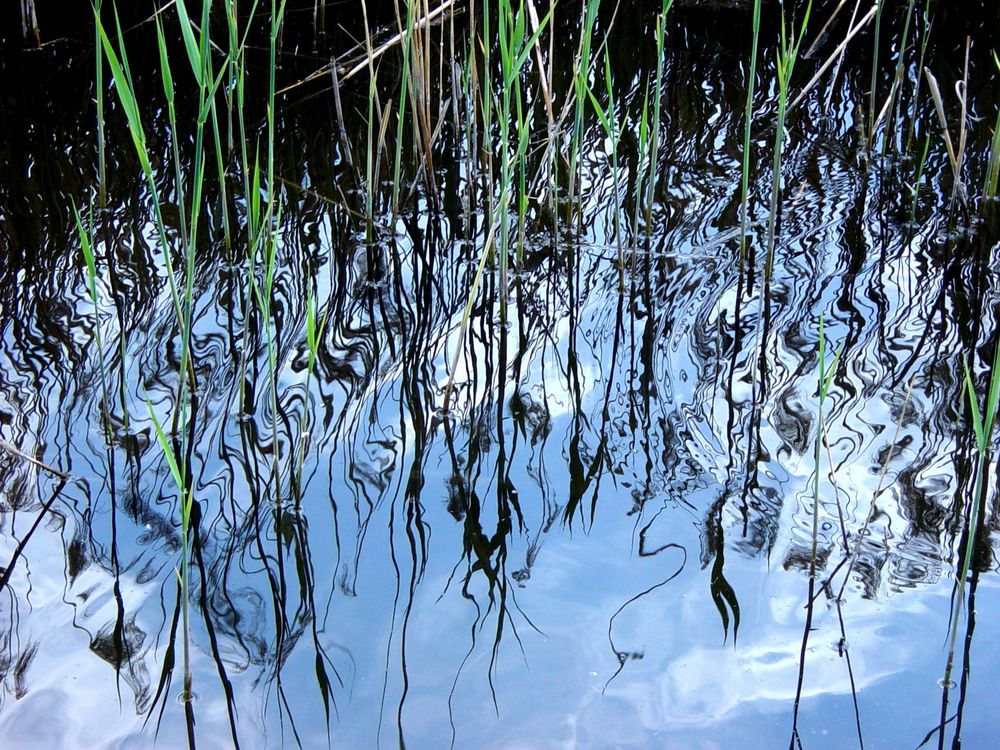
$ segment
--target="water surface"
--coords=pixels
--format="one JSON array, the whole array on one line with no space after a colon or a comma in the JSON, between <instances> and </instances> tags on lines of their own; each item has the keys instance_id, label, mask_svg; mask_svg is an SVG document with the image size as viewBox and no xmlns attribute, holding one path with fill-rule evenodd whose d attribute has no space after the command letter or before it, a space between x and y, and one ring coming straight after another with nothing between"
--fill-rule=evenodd
<instances>
[{"instance_id":1,"label":"water surface","mask_svg":"<svg viewBox=\"0 0 1000 750\"><path fill-rule=\"evenodd\" d=\"M773 748L797 741L809 748L937 746L949 628L976 454L963 387L963 356L983 392L996 341L998 220L977 196L999 95L984 52L973 57L969 223L951 204L952 174L930 102L922 100L915 140L932 139L913 211L914 160L894 153L907 128L885 130L869 152L860 135L871 75L867 54L849 59L836 82L815 88L789 118L774 272L766 295L761 282L773 149L773 56L764 54L754 123L748 266L739 264L739 191L748 35L744 10L678 11L665 58L660 175L649 225L625 241L628 262L622 274L613 212L633 199L616 195L605 134L590 117L582 156L579 225L552 232L549 217L535 207L503 322L496 264L489 264L464 337L460 320L486 237L484 178L470 174L462 134L443 127L436 163L439 206L422 181L395 217L384 193L373 243L356 213L361 197L342 150L325 81L283 95L275 157L284 211L272 321L262 321L248 292L243 252L222 242L218 211L209 216L195 279L193 450L196 502L191 598L196 735L203 747ZM179 501L148 413L169 421L178 377L179 341L150 206L120 109L108 101L109 206L95 213L101 302L95 315L69 205L87 205L96 189L92 46L70 33L40 50L4 50L5 83L0 154L0 437L12 448L0 451L0 559L11 562L0 602L0 734L6 747L186 747L178 633ZM991 469L986 520L975 547L943 744L991 748L997 731L989 682L1000 648L989 629L998 601ZM609 44L625 131L619 155L622 178L634 169L643 91L656 60L639 13L616 18ZM333 32L310 49L312 26L291 14L282 77L293 84L343 41ZM136 66L154 152L169 165L169 143L154 59ZM817 535L813 531L821 319L827 368L838 355L823 413ZM305 298L313 290L328 321L313 377L306 379ZM343 88L351 142L364 143L367 80ZM943 79L955 80L963 51L941 32L928 53ZM556 54L572 55L578 18L558 15ZM273 411L266 343L268 325L277 341L276 415ZM138 61L153 32L147 23L131 31ZM898 54L886 43L882 84L888 91ZM814 546L818 576L804 645ZM105 386L114 404L106 432L100 412ZM802 61L801 86L826 55ZM565 90L568 56L553 79Z\"/></svg>"}]
</instances>

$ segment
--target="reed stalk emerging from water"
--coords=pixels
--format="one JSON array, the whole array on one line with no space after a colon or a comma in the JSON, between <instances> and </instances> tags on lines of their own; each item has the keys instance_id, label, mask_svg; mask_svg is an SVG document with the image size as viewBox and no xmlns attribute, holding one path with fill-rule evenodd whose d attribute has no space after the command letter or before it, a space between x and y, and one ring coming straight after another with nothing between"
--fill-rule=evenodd
<instances>
[{"instance_id":1,"label":"reed stalk emerging from water","mask_svg":"<svg viewBox=\"0 0 1000 750\"><path fill-rule=\"evenodd\" d=\"M923 172L929 148L930 138L926 137L924 142L924 146L919 159L912 188L912 198L910 214L911 223L915 221L916 210L923 176Z\"/></svg>"},{"instance_id":2,"label":"reed stalk emerging from water","mask_svg":"<svg viewBox=\"0 0 1000 750\"><path fill-rule=\"evenodd\" d=\"M955 661L958 627L965 604L965 592L980 527L984 519L991 447L1000 397L1000 341L995 348L982 412L980 408L981 397L976 390L967 361L963 360L964 370L964 392L968 400L976 452L976 465L974 490L966 505L964 533L965 544L961 551L950 622L947 660L943 679L944 693L942 704L939 746L943 741L947 709L947 696Z\"/></svg>"},{"instance_id":3,"label":"reed stalk emerging from water","mask_svg":"<svg viewBox=\"0 0 1000 750\"><path fill-rule=\"evenodd\" d=\"M661 113L663 100L663 75L666 33L666 23L667 17L673 5L673 0L663 0L660 13L657 18L656 31L656 39L657 61L654 86L654 99L649 157L649 174L647 188L645 211L646 233L647 239L651 230L651 215L656 189L659 158Z\"/></svg>"},{"instance_id":4,"label":"reed stalk emerging from water","mask_svg":"<svg viewBox=\"0 0 1000 750\"><path fill-rule=\"evenodd\" d=\"M988 201L996 197L1000 178L1000 110L998 110L994 125L993 133L991 141L983 191L984 198ZM994 51L993 58L999 73L1000 71L1000 58Z\"/></svg>"},{"instance_id":5,"label":"reed stalk emerging from water","mask_svg":"<svg viewBox=\"0 0 1000 750\"><path fill-rule=\"evenodd\" d=\"M873 44L872 65L869 99L869 107L867 129L867 145L869 149L874 138L874 132L876 125L876 103L878 76L879 48L881 33L881 19L884 8L884 0L876 0L876 7Z\"/></svg>"},{"instance_id":6,"label":"reed stalk emerging from water","mask_svg":"<svg viewBox=\"0 0 1000 750\"><path fill-rule=\"evenodd\" d=\"M401 44L402 54L402 72L400 80L400 91L397 109L397 122L392 190L392 218L391 225L395 225L395 219L400 208L399 198L400 194L400 181L402 165L402 149L406 118L406 103L410 95L413 75L412 50L412 40L414 32L416 8L416 0L406 0L406 18L405 29L401 28L402 40Z\"/></svg>"},{"instance_id":7,"label":"reed stalk emerging from water","mask_svg":"<svg viewBox=\"0 0 1000 750\"><path fill-rule=\"evenodd\" d=\"M746 267L746 240L748 221L750 154L754 94L755 90L757 58L759 43L761 0L754 0L752 23L753 35L751 54L747 79L747 93L744 117L744 128L743 151L741 178L739 259L741 271Z\"/></svg>"},{"instance_id":8,"label":"reed stalk emerging from water","mask_svg":"<svg viewBox=\"0 0 1000 750\"><path fill-rule=\"evenodd\" d=\"M591 55L592 41L600 0L585 0L583 7L580 41L574 67L573 88L575 101L573 127L570 146L569 163L568 199L571 209L571 215L578 222L582 222L582 214L572 209L577 199L576 192L578 188L580 154L583 146L585 105L588 99L589 82L591 69Z\"/></svg>"},{"instance_id":9,"label":"reed stalk emerging from water","mask_svg":"<svg viewBox=\"0 0 1000 750\"><path fill-rule=\"evenodd\" d=\"M98 276L93 246L92 227L88 229L85 225L74 202L72 208L76 228L87 270L87 289L94 308L95 320L95 340L98 350L101 386L102 392L101 405L102 421L106 440L110 446L111 440L110 405L106 380L107 370L105 361L97 283Z\"/></svg>"},{"instance_id":10,"label":"reed stalk emerging from water","mask_svg":"<svg viewBox=\"0 0 1000 750\"><path fill-rule=\"evenodd\" d=\"M776 226L781 188L781 166L789 88L791 79L808 22L812 4L811 0L807 4L798 32L796 33L793 22L790 29L786 24L783 7L779 46L777 51L776 72L778 88L778 96L772 178L772 187L768 223L767 248L764 275L765 285L769 283L772 275L776 237Z\"/></svg>"},{"instance_id":11,"label":"reed stalk emerging from water","mask_svg":"<svg viewBox=\"0 0 1000 750\"><path fill-rule=\"evenodd\" d=\"M365 241L371 243L374 238L374 197L376 146L375 136L376 132L375 119L377 96L377 76L374 64L373 50L368 17L367 0L361 0L362 11L365 33L364 43L369 77L369 82L367 96L367 113L366 120L367 132L365 162Z\"/></svg>"},{"instance_id":12,"label":"reed stalk emerging from water","mask_svg":"<svg viewBox=\"0 0 1000 750\"><path fill-rule=\"evenodd\" d=\"M98 179L99 206L103 208L106 204L106 178L104 98L104 63L100 36L99 25L95 23L95 91L97 127ZM100 18L101 14L102 0L95 0L94 11L96 17Z\"/></svg>"},{"instance_id":13,"label":"reed stalk emerging from water","mask_svg":"<svg viewBox=\"0 0 1000 750\"><path fill-rule=\"evenodd\" d=\"M314 290L310 286L307 291L306 308L306 334L307 354L306 375L304 389L304 404L299 427L299 437L298 460L295 470L294 495L296 512L300 509L302 494L302 477L310 436L307 429L311 400L311 382L325 330L327 320L328 308L320 316Z\"/></svg>"},{"instance_id":14,"label":"reed stalk emerging from water","mask_svg":"<svg viewBox=\"0 0 1000 750\"><path fill-rule=\"evenodd\" d=\"M250 272L249 277L250 285L257 305L265 335L270 400L272 451L272 479L274 487L274 503L281 506L281 493L279 463L280 458L278 427L279 412L278 405L278 372L276 332L272 323L272 306L274 298L274 283L277 266L277 239L279 234L281 207L279 203L273 228L268 228L262 240L263 258L262 279L258 281L256 273Z\"/></svg>"},{"instance_id":15,"label":"reed stalk emerging from water","mask_svg":"<svg viewBox=\"0 0 1000 750\"><path fill-rule=\"evenodd\" d=\"M824 319L822 313L819 319L818 350L819 368L818 385L817 426L814 447L814 468L812 496L811 550L810 548L808 591L806 616L799 658L799 666L796 692L793 708L793 723L789 750L795 750L796 744L800 746L797 722L802 691L809 637L812 629L817 572L819 528L821 459L824 436L823 408L839 362L841 349L837 353L828 369L826 365L826 349Z\"/></svg>"},{"instance_id":16,"label":"reed stalk emerging from water","mask_svg":"<svg viewBox=\"0 0 1000 750\"><path fill-rule=\"evenodd\" d=\"M588 86L588 96L606 134L609 146L609 160L612 172L614 198L613 203L613 228L618 258L619 282L619 292L625 292L624 257L620 216L620 193L618 157L620 134L611 73L609 53L605 47L604 66L608 104L606 110Z\"/></svg>"}]
</instances>

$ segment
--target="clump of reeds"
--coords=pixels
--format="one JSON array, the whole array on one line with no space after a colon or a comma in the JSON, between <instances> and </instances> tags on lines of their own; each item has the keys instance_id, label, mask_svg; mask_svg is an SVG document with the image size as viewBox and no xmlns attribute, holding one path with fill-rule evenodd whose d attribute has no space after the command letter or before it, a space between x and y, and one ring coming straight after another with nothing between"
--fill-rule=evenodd
<instances>
[{"instance_id":1,"label":"clump of reeds","mask_svg":"<svg viewBox=\"0 0 1000 750\"><path fill-rule=\"evenodd\" d=\"M184 51L197 87L197 113L193 125L191 152L184 154L182 130L175 108L175 82L161 13L154 15L162 86L170 132L170 149L179 222L177 235L182 265L176 269L173 259L174 246L162 213L163 195L154 170L120 21L115 8L115 44L103 23L98 2L95 8L95 27L104 59L98 61L98 102L103 96L101 72L106 61L152 203L153 218L172 305L176 316L179 345L179 370L169 423L160 420L150 401L148 408L158 441L178 493L180 522L180 557L178 572L183 668L182 698L188 723L189 744L194 745L193 682L191 667L189 600L192 524L195 496L190 445L191 396L195 388L192 343L194 302L195 262L200 243L199 230L206 207L206 174L210 157L209 140L214 148L224 222L224 241L231 242L225 186L226 170L221 127L217 110L217 95L228 78L227 97L236 96L236 108L242 110L243 47L247 37L239 41L235 11L227 5L227 26L230 42L225 64L216 72L210 35L211 0L202 1L196 24L190 16L185 0L173 2L179 24ZM280 24L284 3L279 6L272 0L272 43L275 37L274 26ZM268 167L273 165L273 121L269 121ZM273 117L273 73L276 59L271 51L271 93L269 115ZM241 110L239 114L245 164L248 162ZM86 257L91 280L95 274L91 256ZM103 126L103 107L99 104L99 128ZM273 188L268 185L269 207L273 199ZM103 148L103 138L98 134L98 148Z\"/></svg>"},{"instance_id":2,"label":"clump of reeds","mask_svg":"<svg viewBox=\"0 0 1000 750\"><path fill-rule=\"evenodd\" d=\"M453 354L447 383L444 392L443 409L448 410L458 361L462 351L471 313L488 261L496 253L499 276L500 313L502 325L507 323L508 279L511 251L509 210L512 204L518 207L519 237L523 237L524 216L526 209L526 170L525 159L530 135L529 118L522 89L521 75L525 64L551 16L551 9L529 34L528 11L522 6L515 12L510 0L500 0L498 18L498 45L500 53L500 91L493 94L491 75L483 75L483 136L485 144L490 141L494 105L497 111L500 162L499 185L494 189L491 173L486 176L491 185L488 229L479 262L470 284L459 328L459 343ZM489 12L484 12L484 32L489 29ZM517 259L523 262L523 242L519 245ZM488 45L484 45L484 60L489 65ZM511 124L516 125L516 138L512 137Z\"/></svg>"},{"instance_id":3,"label":"clump of reeds","mask_svg":"<svg viewBox=\"0 0 1000 750\"><path fill-rule=\"evenodd\" d=\"M897 127L899 114L901 109L899 91L904 81L906 53L908 49L910 32L913 15L915 0L909 0L904 20L903 28L898 46L897 61L889 94L874 120L868 136L869 149L874 141L874 132L879 126L883 119L894 124L891 132L902 134L902 127ZM876 15L876 29L880 28L881 2ZM888 138L883 143L883 152L888 145ZM887 117L891 111L895 112L895 116ZM874 58L877 62L877 46ZM897 149L902 145L896 142Z\"/></svg>"}]
</instances>

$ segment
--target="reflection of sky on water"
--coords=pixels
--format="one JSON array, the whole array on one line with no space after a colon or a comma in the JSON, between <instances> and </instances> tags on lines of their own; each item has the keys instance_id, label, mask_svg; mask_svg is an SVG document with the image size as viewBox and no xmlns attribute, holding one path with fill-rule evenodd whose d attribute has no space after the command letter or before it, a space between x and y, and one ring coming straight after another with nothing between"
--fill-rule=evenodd
<instances>
[{"instance_id":1,"label":"reflection of sky on water","mask_svg":"<svg viewBox=\"0 0 1000 750\"><path fill-rule=\"evenodd\" d=\"M798 576L741 565L737 587L746 606L738 642L723 644L716 614L704 607L705 573L690 571L672 586L633 605L627 616L615 622L619 645L640 653L601 694L616 665L607 643L607 617L628 593L615 573L631 569L631 581L641 587L633 567L613 564L614 546L587 541L560 553L558 542L551 544L543 555L558 572L551 581L542 559L535 569L540 591L520 598L529 614L537 596L549 616L533 619L546 637L530 632L524 640L525 656L509 644L498 675L499 721L493 720L492 707L464 697L462 686L485 679L486 655L468 662L455 702L460 747L510 748L525 747L686 747L729 748L751 736L754 747L783 747L789 732L788 706L794 698L801 636L803 580ZM867 747L897 747L901 735L916 745L933 726L932 713L924 710L938 700L947 618L947 591L942 589L876 603L855 598L844 610ZM809 646L803 695L803 723L808 727L810 747L843 748L857 743L847 667L835 648L840 637L833 609L823 606ZM432 697L448 686L448 641L464 642L460 617L453 632L441 632L442 611L436 611L423 639L415 637L416 673L442 671L441 680L420 679L427 696L412 707L421 718L411 727L430 745L446 718ZM986 714L974 717L968 725L970 747L985 747L974 741L992 726ZM905 726L895 721L916 714L925 720ZM998 643L984 632L985 647L994 654Z\"/></svg>"},{"instance_id":2,"label":"reflection of sky on water","mask_svg":"<svg viewBox=\"0 0 1000 750\"><path fill-rule=\"evenodd\" d=\"M482 698L489 662L489 640L466 662L452 698L459 747L509 748L528 747L684 747L727 748L748 736L760 747L783 745L789 730L788 706L794 697L802 623L803 579L800 575L767 570L751 561L737 564L734 583L745 606L737 644L724 643L716 613L705 605L706 572L691 567L671 585L632 605L614 624L617 645L640 654L604 689L617 664L607 640L608 618L628 596L654 583L677 564L677 559L630 560L621 556L621 543L632 534L628 525L602 522L603 535L548 542L517 600L544 636L519 623L524 653L510 640L502 648L496 679L499 717ZM947 590L939 589L875 602L853 598L844 610L867 745L891 748L903 727L883 724L884 707L894 705L902 714L923 713L927 722L906 728L902 735L918 741L931 728L930 715L921 710L937 700L947 621ZM448 691L469 644L468 611L456 598L436 600L441 581L429 576L419 606L424 615L412 620L410 670L413 692L405 710L409 737L420 746L434 746L449 739L448 715L439 695ZM840 637L834 610L823 602L810 643L803 694L803 717L816 747L845 748L856 740L846 664L835 649ZM982 718L969 724L970 739L983 729Z\"/></svg>"},{"instance_id":3,"label":"reflection of sky on water","mask_svg":"<svg viewBox=\"0 0 1000 750\"><path fill-rule=\"evenodd\" d=\"M726 571L742 606L739 636L724 638L719 616L708 596L710 571L698 565L704 550L704 515L725 475L726 407L717 396L706 402L705 373L694 344L700 314L710 321L733 302L716 277L697 300L659 317L654 334L663 344L652 357L659 391L651 403L659 423L680 425L671 435L650 434L651 441L686 458L687 471L648 458L627 441L611 446L616 482L602 483L593 523L586 512L568 526L548 526L547 502L565 503L567 437L575 428L576 404L564 372L572 326L564 315L526 349L519 391L546 413L546 444L522 444L509 476L517 487L526 527L506 538L507 576L524 566L531 575L511 585L503 634L494 653L499 605L491 606L484 578L473 574L464 598L463 526L444 507L454 467L438 426L426 460L420 506L430 535L422 574L416 575L406 525L405 475L413 458L414 424L391 397L406 376L405 362L380 368L378 383L357 402L338 394L351 429L366 423L375 399L376 422L317 447L309 459L315 473L303 505L322 621L319 639L345 684L337 689L331 735L333 747L395 746L401 734L414 747L448 747L454 726L456 748L729 747L749 735L761 746L782 746L789 732L789 706L795 695L806 583L803 571L782 569L787 551L801 545L811 516L811 455L787 453L763 469L780 494L767 555L729 556ZM53 525L33 541L31 611L38 646L27 696L0 720L0 733L15 739L40 732L38 719L64 703L66 719L37 735L38 747L96 746L139 747L148 737L132 714L130 688L123 683L123 707L118 707L113 671L90 650L91 636L115 618L105 568L85 567L64 592L64 539ZM900 567L904 559L932 570L940 548L905 533L909 520L894 492L885 494L871 539L894 544L889 569L902 577L884 579L867 599L850 587L844 612L866 736L888 748L902 732L875 719L887 704L929 718L938 695L948 608L948 580L918 590ZM275 697L268 608L249 563L228 582L247 618L241 632L258 640L259 655L221 644L236 686L243 747L267 747L289 742L291 729ZM853 711L846 665L835 649L840 636L833 610L822 595L807 655L801 714L813 747L845 748L854 742ZM614 295L599 287L582 301L578 321L578 384L587 440L594 441L611 377L612 429L620 431L631 385L621 374L635 362L607 360L614 328ZM463 456L474 434L484 447L479 485L485 533L496 523L495 442L482 370L489 349L477 343L455 378L460 398L453 416ZM164 653L161 607L170 608L169 572L173 551L138 527L128 548L136 561L157 560L163 574L138 584L138 563L122 575L123 593L142 631L147 690ZM326 744L326 725L315 683L313 651L299 646L287 655L280 674L304 746ZM204 632L195 629L198 735L226 744L228 722ZM881 448L875 431L860 453L837 474L848 519L855 529L863 519L877 480L872 453ZM349 480L352 463L390 470L370 512L359 506ZM679 543L688 555L679 577L631 603L614 619L611 636L626 660L621 666L609 640L609 620L624 603L675 573L685 558L675 547L641 558L639 528L650 550ZM885 433L902 405L877 395L852 411ZM740 545L741 514L735 501L722 514L728 540ZM674 271L678 289L703 271L704 264L681 260ZM802 409L810 409L812 373L806 371L795 387ZM457 328L453 320L433 350L449 358ZM169 699L163 725L181 725L179 704ZM612 267L595 260L598 278L613 285ZM912 439L904 458L919 452L920 429L911 424ZM858 445L833 443L836 455L854 456ZM943 459L928 463L923 474L931 477L946 468ZM502 334L514 349L521 331L515 324ZM919 739L933 726L929 720L904 734ZM334 517L323 484L330 483L339 508ZM205 474L225 476L224 464L215 460ZM94 733L94 727L117 727L117 738ZM303 378L292 370L282 383L299 386ZM97 506L92 518L107 524L108 510ZM781 425L762 420L770 441ZM967 724L967 738L980 731L974 716ZM90 687L83 695L64 676ZM180 737L167 730L164 747Z\"/></svg>"},{"instance_id":4,"label":"reflection of sky on water","mask_svg":"<svg viewBox=\"0 0 1000 750\"><path fill-rule=\"evenodd\" d=\"M290 453L305 404L301 307L307 265L333 318L311 387L307 483L300 513L278 514L265 484L272 457L269 391L258 329L254 414L239 413L236 365L247 327L233 283L242 267L206 252L200 279L196 345L202 401L195 454L204 532L210 638L195 581L193 631L197 732L207 748L231 744L221 670L231 680L242 748L332 747L480 748L766 748L787 746L798 671L811 533L819 314L824 313L831 352L844 342L843 363L826 406L841 506L824 474L820 510L821 579L843 557L839 514L853 539L866 521L885 458L890 469L845 595L843 614L867 748L914 747L933 727L939 706L955 549L953 505L968 481L954 409L960 351L969 348L961 305L971 294L941 261L949 253L932 220L909 237L887 219L879 175L856 167L852 107L807 102L787 145L788 193L772 293L772 330L763 333L763 300L738 284L733 211L741 108L722 106L732 73L696 56L668 64L673 108L665 119L664 163L650 241L639 249L621 297L606 139L590 132L584 151L583 243L552 247L545 232L529 231L528 269L518 274L506 330L493 303L474 306L465 343L459 340L462 308L484 239L482 226L459 238L460 217L400 216L393 243L365 249L350 219L290 191L280 279L279 443ZM0 320L0 433L89 483L69 486L30 544L0 605L11 634L4 643L0 737L13 748L147 747L160 709L142 729L168 648L177 556L176 501L145 417L147 396L163 420L171 408L173 315L160 269L138 239L130 301L125 386L136 421L129 444L144 473L132 486L117 443L117 503L112 513L108 458L96 413L99 388L91 316L73 257L60 255L48 274L18 271L0 291L23 294L24 328ZM800 723L808 749L855 746L853 702L835 609L821 593L807 651ZM992 747L989 671L998 661L996 579L983 573L963 732L968 747ZM1 515L0 554L8 560L52 484L48 478L0 453L6 505L22 503L13 526ZM117 615L110 529L113 515L131 657L116 681L108 638ZM713 564L721 556L741 612L736 636L731 601L727 633L711 596ZM184 746L177 671L166 694L158 747ZM759 248L769 175L760 165L752 176L751 246ZM451 361L458 350L452 413L443 422L439 411ZM102 322L108 342L119 330L112 297L102 285ZM942 194L941 162L928 164L928 195ZM332 682L329 728L316 663ZM278 559L284 566L284 609L273 602ZM768 391L759 397L758 344L767 363ZM496 269L487 263L483 294L496 293ZM325 151L306 160L312 170L333 160ZM913 375L915 391L904 408L905 384ZM288 620L279 647L275 617ZM277 155L300 167L303 154Z\"/></svg>"}]
</instances>

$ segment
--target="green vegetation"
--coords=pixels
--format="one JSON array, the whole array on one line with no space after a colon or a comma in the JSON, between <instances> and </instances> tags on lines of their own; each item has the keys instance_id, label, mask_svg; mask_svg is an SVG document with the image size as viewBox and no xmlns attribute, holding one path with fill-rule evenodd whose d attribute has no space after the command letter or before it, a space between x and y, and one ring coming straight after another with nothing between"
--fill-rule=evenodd
<instances>
[{"instance_id":1,"label":"green vegetation","mask_svg":"<svg viewBox=\"0 0 1000 750\"><path fill-rule=\"evenodd\" d=\"M800 28L796 34L794 18L787 28L783 7L779 45L776 51L776 60L775 71L778 93L773 160L771 197L768 218L766 259L764 269L764 280L765 286L769 285L773 271L775 250L777 239L777 222L782 182L782 154L785 136L787 107L792 75L807 26L812 5L811 0L806 5Z\"/></svg>"},{"instance_id":2,"label":"green vegetation","mask_svg":"<svg viewBox=\"0 0 1000 750\"><path fill-rule=\"evenodd\" d=\"M616 10L596 0L581 3L570 60L554 59L555 25L577 9L554 4L540 17L531 0L497 0L470 7L465 31L419 0L397 5L394 27L378 28L361 0L363 30L353 68L334 58L321 72L329 77L349 186L331 201L344 208L372 259L383 251L400 262L399 236L442 209L448 187L443 163L454 163L465 204L467 253L458 272L463 303L452 310L446 345L436 340L447 382L434 395L442 412L450 410L477 305L496 315L504 332L511 321L510 302L532 301L520 282L525 269L542 249L564 260L572 278L581 253L611 237L621 298L636 289L641 241L648 256L669 257L676 247L650 248L656 220L664 174L675 165L664 123L685 105L671 101L672 34L683 27L672 0L662 0L650 25L650 71L617 70L616 37ZM315 400L327 338L340 322L331 307L320 303L312 262L294 263L282 243L290 223L283 215L297 194L278 172L275 154L285 101L282 92L307 83L281 81L285 0L249 4L175 1L153 15L161 91L144 94L165 106L166 130L152 139L127 50L130 42L116 12L96 1L97 206L106 205L105 68L110 72L116 114L123 114L150 204L159 263L167 286L177 354L170 395L145 393L149 419L175 490L179 526L178 595L185 709L194 746L191 606L198 573L199 459L191 438L199 407L198 356L194 344L199 323L200 258L212 242L235 252L240 311L239 402L228 416L241 425L256 415L259 362L265 362L270 470L253 477L255 513L263 496L274 515L274 551L258 557L281 568L287 549L305 533L281 514L286 497L303 514L304 480ZM742 274L763 251L762 308L788 245L779 220L791 185L803 178L784 161L800 98L825 80L820 76L872 16L870 87L856 122L867 155L881 126L897 144L894 167L877 174L888 183L899 175L900 210L916 223L920 193L931 164L948 159L956 196L965 204L996 199L1000 177L1000 113L996 117L978 196L968 175L984 165L966 157L972 118L968 40L961 78L943 87L924 63L932 24L927 3L921 29L912 19L916 0L905 5L888 97L880 104L880 59L890 5L879 1L804 87L796 74L810 59L800 53L813 9L812 2L782 5L777 29L762 18L762 0L754 0L747 25L748 63L742 83L742 150L734 145L730 161L740 160L738 187L735 167L718 180L731 190L731 226L715 227ZM950 681L965 587L985 513L991 442L1000 393L1000 350L997 346L983 411L967 366L964 384L977 450L975 489L966 507L945 681ZM823 316L819 316L818 391L808 568L810 605L801 657L803 664L820 570L821 447L825 438L824 410L841 352L828 367ZM110 445L111 413L101 321L95 209L82 217L74 204L73 213L93 308L102 387L101 412ZM304 353L303 404L297 420L281 423L289 392L281 383L295 341ZM758 181L770 187L763 248L754 246L753 190ZM773 111L774 130L767 159L754 154L754 121ZM722 550L715 555L713 594L729 602L739 626L739 607L724 574ZM610 194L611 227L592 242L589 209ZM761 312L755 344L765 373L769 331ZM285 593L285 571L266 568L277 601ZM358 111L363 134L348 133L344 111ZM748 435L743 471L756 472L752 434ZM912 136L923 142L916 165L908 162ZM920 84L925 81L934 106L920 107ZM275 622L279 645L293 625ZM316 655L327 701L328 678L320 655ZM120 332L120 367L126 368L125 332ZM597 139L603 144L600 166L592 164ZM953 102L941 93L953 85L960 94ZM323 14L318 3L313 12L318 34ZM719 603L724 628L728 631L728 611ZM505 361L494 376L508 378ZM123 386L122 419L129 420ZM180 48L188 66L177 70ZM737 309L734 339L742 334ZM282 298L284 279L293 290ZM923 73L908 80L913 65ZM181 108L193 104L193 118Z\"/></svg>"},{"instance_id":3,"label":"green vegetation","mask_svg":"<svg viewBox=\"0 0 1000 750\"><path fill-rule=\"evenodd\" d=\"M965 601L966 585L975 552L975 547L985 513L989 476L990 455L1000 397L1000 345L996 345L989 374L988 387L981 411L980 407L980 395L977 391L968 363L964 361L964 392L967 397L973 432L976 454L975 481L973 493L964 504L963 533L965 543L960 552L958 569L956 575L956 593L954 597L948 644L948 654L943 682L947 686L951 681L957 641L958 627Z\"/></svg>"},{"instance_id":4,"label":"green vegetation","mask_svg":"<svg viewBox=\"0 0 1000 750\"><path fill-rule=\"evenodd\" d=\"M983 195L986 200L996 198L1000 176L1000 107L998 111L993 129L993 135L990 143L989 156L983 188ZM999 73L1000 71L1000 58L994 51L993 58Z\"/></svg>"},{"instance_id":5,"label":"green vegetation","mask_svg":"<svg viewBox=\"0 0 1000 750\"><path fill-rule=\"evenodd\" d=\"M745 268L746 260L747 227L748 223L749 179L751 163L751 143L753 108L753 103L757 72L757 59L759 44L761 0L754 0L752 23L753 34L750 60L746 83L747 92L744 119L744 134L742 158L741 186L740 195L740 222L739 255L741 271Z\"/></svg>"},{"instance_id":6,"label":"green vegetation","mask_svg":"<svg viewBox=\"0 0 1000 750\"><path fill-rule=\"evenodd\" d=\"M203 0L196 24L189 15L185 0L174 2L183 48L196 86L197 109L192 132L185 133L176 111L176 87L163 15L154 16L163 95L167 110L172 159L174 199L179 218L176 235L164 217L162 191L147 137L121 24L116 11L113 35L105 27L99 5L94 7L97 32L114 84L114 91L126 121L152 202L153 216L176 322L179 351L178 377L169 420L160 420L150 398L147 408L177 492L180 521L180 557L178 570L183 672L182 698L187 709L189 741L194 745L193 674L191 666L190 575L192 552L192 517L197 492L191 460L190 427L193 416L192 394L198 389L192 347L195 310L197 261L208 203L206 169L214 150L225 244L232 242L226 184L227 168L218 112L220 90L224 81L229 81L227 96L235 92L241 137L242 168L249 204L246 214L247 280L266 323L273 411L276 417L277 385L270 322L270 298L275 270L277 226L273 162L276 47L285 4L272 1L270 19L270 65L267 127L267 205L260 205L259 169L249 170L249 148L243 116L243 91L246 33L240 42L234 8L227 13L228 55L217 73L211 36L211 0ZM93 251L77 218L95 304ZM265 278L259 281L254 263L261 252L265 260ZM181 268L174 267L174 251L181 257ZM275 466L278 459L275 425ZM281 500L276 482L274 499ZM211 122L211 134L205 133Z\"/></svg>"}]
</instances>

